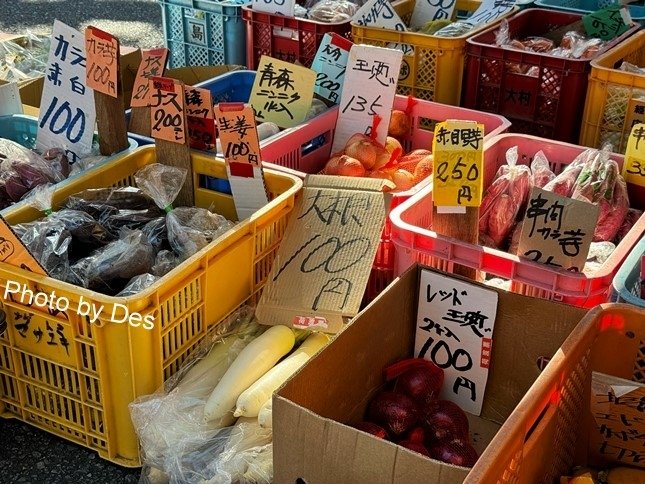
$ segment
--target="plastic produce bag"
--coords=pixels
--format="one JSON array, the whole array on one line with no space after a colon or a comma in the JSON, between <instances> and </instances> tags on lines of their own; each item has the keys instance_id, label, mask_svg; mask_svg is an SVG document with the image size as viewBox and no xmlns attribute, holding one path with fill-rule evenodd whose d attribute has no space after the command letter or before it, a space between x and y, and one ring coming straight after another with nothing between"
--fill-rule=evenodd
<instances>
[{"instance_id":1,"label":"plastic produce bag","mask_svg":"<svg viewBox=\"0 0 645 484\"><path fill-rule=\"evenodd\" d=\"M623 61L618 69L623 71L641 75L645 75L645 68L641 67L638 66L625 61Z\"/></svg>"},{"instance_id":2,"label":"plastic produce bag","mask_svg":"<svg viewBox=\"0 0 645 484\"><path fill-rule=\"evenodd\" d=\"M187 463L193 453L198 453L205 446L211 445L222 430L233 422L205 422L203 413L204 405L219 380L244 347L264 330L253 318L253 310L249 307L243 307L206 336L179 372L167 381L163 388L151 395L140 397L129 405L132 421L140 440L143 463L165 472L173 482L196 482L191 480L181 481L177 477L186 474L179 466L182 461ZM216 456L211 455L209 463ZM220 439L222 446L225 442Z\"/></svg>"},{"instance_id":3,"label":"plastic produce bag","mask_svg":"<svg viewBox=\"0 0 645 484\"><path fill-rule=\"evenodd\" d=\"M529 166L517 164L518 157L517 146L507 150L506 156L507 164L500 167L493 182L486 191L480 208L479 231L490 237L496 248L501 248L515 226L518 216L527 203L531 185L531 175Z\"/></svg>"},{"instance_id":4,"label":"plastic produce bag","mask_svg":"<svg viewBox=\"0 0 645 484\"><path fill-rule=\"evenodd\" d=\"M617 163L609 158L610 154L609 148L605 147L601 150L587 150L592 152L576 181L571 198L598 205L599 213L593 240L595 242L612 241L623 223L629 209L629 202L626 184L620 173Z\"/></svg>"},{"instance_id":5,"label":"plastic produce bag","mask_svg":"<svg viewBox=\"0 0 645 484\"><path fill-rule=\"evenodd\" d=\"M314 5L309 9L308 16L311 19L319 22L330 23L339 23L351 20L360 7L357 4L346 0L321 0Z\"/></svg>"},{"instance_id":6,"label":"plastic produce bag","mask_svg":"<svg viewBox=\"0 0 645 484\"><path fill-rule=\"evenodd\" d=\"M96 251L88 257L80 260L71 267L70 282L91 289L110 294L118 293L132 278L141 274L151 272L155 257L154 249L143 232L139 230L125 232L121 238Z\"/></svg>"},{"instance_id":7,"label":"plastic produce bag","mask_svg":"<svg viewBox=\"0 0 645 484\"><path fill-rule=\"evenodd\" d=\"M179 265L181 261L172 251L166 250L160 250L157 254L154 264L152 268L152 273L157 276L161 277L169 272Z\"/></svg>"},{"instance_id":8,"label":"plastic produce bag","mask_svg":"<svg viewBox=\"0 0 645 484\"><path fill-rule=\"evenodd\" d=\"M123 290L116 295L118 296L125 297L134 295L149 287L155 283L160 277L147 273L136 276L131 279Z\"/></svg>"},{"instance_id":9,"label":"plastic produce bag","mask_svg":"<svg viewBox=\"0 0 645 484\"><path fill-rule=\"evenodd\" d=\"M542 188L555 178L555 175L551 169L548 160L542 150L535 154L530 166L531 170L531 174L532 186L539 188Z\"/></svg>"},{"instance_id":10,"label":"plastic produce bag","mask_svg":"<svg viewBox=\"0 0 645 484\"><path fill-rule=\"evenodd\" d=\"M201 208L185 207L173 208L172 203L181 189L186 176L186 171L178 168L157 164L152 164L141 169L135 175L136 182L143 192L152 198L158 206L166 212L166 223L169 243L173 250L183 259L190 257L231 228L233 224L222 216Z\"/></svg>"},{"instance_id":11,"label":"plastic produce bag","mask_svg":"<svg viewBox=\"0 0 645 484\"><path fill-rule=\"evenodd\" d=\"M70 269L68 254L69 248L72 241L72 237L70 233L62 222L58 220L49 218L45 218L37 221L24 224L19 224L12 227L14 231L30 252L39 262L49 275L60 280L66 280Z\"/></svg>"},{"instance_id":12,"label":"plastic produce bag","mask_svg":"<svg viewBox=\"0 0 645 484\"><path fill-rule=\"evenodd\" d=\"M543 187L546 190L565 197L571 197L575 185L579 175L585 165L592 154L592 150L587 150L579 155L557 176Z\"/></svg>"},{"instance_id":13,"label":"plastic produce bag","mask_svg":"<svg viewBox=\"0 0 645 484\"><path fill-rule=\"evenodd\" d=\"M50 36L41 36L29 32L18 39L10 41L0 42L0 79L10 82L37 78L45 73L47 59L50 43Z\"/></svg>"},{"instance_id":14,"label":"plastic produce bag","mask_svg":"<svg viewBox=\"0 0 645 484\"><path fill-rule=\"evenodd\" d=\"M436 31L434 35L438 37L458 37L466 34L474 28L473 25L467 22L455 22Z\"/></svg>"},{"instance_id":15,"label":"plastic produce bag","mask_svg":"<svg viewBox=\"0 0 645 484\"><path fill-rule=\"evenodd\" d=\"M627 213L623 222L615 238L615 244L618 245L622 240L629 232L632 228L638 221L643 214L643 212L636 209L630 208Z\"/></svg>"}]
</instances>

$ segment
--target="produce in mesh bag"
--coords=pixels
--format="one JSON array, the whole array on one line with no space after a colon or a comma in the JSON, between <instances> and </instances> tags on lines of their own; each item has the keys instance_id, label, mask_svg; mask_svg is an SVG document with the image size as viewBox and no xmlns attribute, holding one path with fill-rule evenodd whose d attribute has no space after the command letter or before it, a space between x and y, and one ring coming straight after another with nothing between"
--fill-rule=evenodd
<instances>
[{"instance_id":1,"label":"produce in mesh bag","mask_svg":"<svg viewBox=\"0 0 645 484\"><path fill-rule=\"evenodd\" d=\"M530 167L523 165L517 165L518 155L517 147L513 147L506 152L507 165L501 166L496 175L495 179L485 192L480 208L479 231L490 237L496 247L500 248L515 226L518 215L527 203L531 185L531 178Z\"/></svg>"},{"instance_id":2,"label":"produce in mesh bag","mask_svg":"<svg viewBox=\"0 0 645 484\"><path fill-rule=\"evenodd\" d=\"M151 164L138 171L135 175L136 182L143 192L153 199L158 206L166 212L166 223L169 243L172 248L181 258L186 259L194 254L231 228L234 225L222 216L201 208L187 207L172 208L172 203L182 188L186 175L186 170L159 164Z\"/></svg>"}]
</instances>

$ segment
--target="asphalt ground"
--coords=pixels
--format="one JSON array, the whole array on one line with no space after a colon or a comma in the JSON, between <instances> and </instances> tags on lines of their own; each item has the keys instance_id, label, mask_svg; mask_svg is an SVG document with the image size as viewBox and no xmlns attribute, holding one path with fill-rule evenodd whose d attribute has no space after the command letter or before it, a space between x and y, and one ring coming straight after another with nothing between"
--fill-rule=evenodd
<instances>
[{"instance_id":1,"label":"asphalt ground","mask_svg":"<svg viewBox=\"0 0 645 484\"><path fill-rule=\"evenodd\" d=\"M118 467L100 458L97 453L49 434L16 420L0 419L0 484L18 483L29 484L106 484L135 483L139 481L140 470ZM77 29L92 25L116 35L124 45L146 48L151 48L164 45L160 4L154 0L0 0L0 31L9 33L22 34L28 32L50 34L53 21L57 19Z\"/></svg>"},{"instance_id":2,"label":"asphalt ground","mask_svg":"<svg viewBox=\"0 0 645 484\"><path fill-rule=\"evenodd\" d=\"M158 1L152 0L0 0L0 31L11 33L20 34L30 31L37 33L51 33L51 28L55 19L77 29L83 29L89 25L108 31L119 38L122 44L144 48L162 47L164 42L162 27L161 7Z\"/></svg>"}]
</instances>

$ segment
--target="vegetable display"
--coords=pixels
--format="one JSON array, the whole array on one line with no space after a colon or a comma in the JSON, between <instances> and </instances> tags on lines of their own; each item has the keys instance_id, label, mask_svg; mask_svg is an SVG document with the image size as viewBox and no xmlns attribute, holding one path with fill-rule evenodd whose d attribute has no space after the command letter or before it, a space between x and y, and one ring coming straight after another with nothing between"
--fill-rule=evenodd
<instances>
[{"instance_id":1,"label":"vegetable display","mask_svg":"<svg viewBox=\"0 0 645 484\"><path fill-rule=\"evenodd\" d=\"M393 364L384 370L385 387L374 396L367 407L364 421L357 423L354 427L375 437L392 441L405 448L431 458L458 466L472 467L477 460L478 456L470 441L468 417L455 402L438 399L444 379L443 370L431 362L420 358L410 358Z\"/></svg>"}]
</instances>

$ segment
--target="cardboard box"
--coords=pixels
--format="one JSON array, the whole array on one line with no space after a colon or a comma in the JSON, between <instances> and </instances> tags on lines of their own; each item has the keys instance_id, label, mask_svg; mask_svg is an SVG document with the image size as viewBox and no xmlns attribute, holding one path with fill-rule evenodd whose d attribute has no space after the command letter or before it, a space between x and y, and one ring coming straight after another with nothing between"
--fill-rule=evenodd
<instances>
[{"instance_id":1,"label":"cardboard box","mask_svg":"<svg viewBox=\"0 0 645 484\"><path fill-rule=\"evenodd\" d=\"M385 366L413 355L417 316L417 304L421 267L417 265L408 270L354 319L329 346L319 353L273 396L274 480L277 484L300 482L310 484L363 482L408 484L418 482L441 484L462 482L468 473L468 469L444 464L354 429L348 425L362 420L368 403L382 384L382 371ZM498 292L499 298L493 338L492 357L481 417L470 416L471 438L480 454L539 375L544 357L551 358L585 313L582 309L485 287Z\"/></svg>"}]
</instances>

